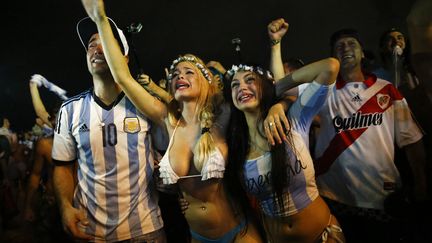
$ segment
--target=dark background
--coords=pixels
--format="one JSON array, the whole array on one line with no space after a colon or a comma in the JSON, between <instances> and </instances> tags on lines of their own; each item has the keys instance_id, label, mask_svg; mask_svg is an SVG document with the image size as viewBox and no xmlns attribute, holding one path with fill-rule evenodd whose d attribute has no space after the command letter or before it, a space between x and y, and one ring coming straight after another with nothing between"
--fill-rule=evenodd
<instances>
[{"instance_id":1,"label":"dark background","mask_svg":"<svg viewBox=\"0 0 432 243\"><path fill-rule=\"evenodd\" d=\"M180 54L193 53L207 61L218 60L227 67L238 60L231 39L238 37L242 40L241 51L243 60L268 66L269 50L266 26L272 20L282 16L290 25L289 31L282 43L284 57L301 57L306 63L329 56L328 39L332 32L341 28L350 27L358 29L363 38L366 48L377 54L378 38L383 31L394 26L406 30L405 19L414 0L310 0L294 1L286 0L246 1L224 0L216 1L160 0L156 1L134 0L107 0L105 4L107 8L107 13L123 29L132 22L142 22L143 30L133 38L144 71L156 80L164 76L163 68L169 66L171 61ZM79 93L92 85L90 76L86 68L85 52L76 34L75 25L78 20L86 16L85 12L79 0L55 0L15 1L3 1L0 10L0 113L10 118L14 130L29 129L34 123L35 117L27 85L31 75L37 73L68 91L69 97ZM41 87L41 94L48 107L58 98Z\"/></svg>"}]
</instances>

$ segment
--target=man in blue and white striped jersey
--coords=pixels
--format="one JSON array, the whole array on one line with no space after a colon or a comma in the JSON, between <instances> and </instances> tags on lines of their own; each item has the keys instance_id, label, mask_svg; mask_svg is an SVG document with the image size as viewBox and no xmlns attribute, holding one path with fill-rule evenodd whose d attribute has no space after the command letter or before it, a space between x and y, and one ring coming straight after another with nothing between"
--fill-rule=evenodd
<instances>
[{"instance_id":1,"label":"man in blue and white striped jersey","mask_svg":"<svg viewBox=\"0 0 432 243\"><path fill-rule=\"evenodd\" d=\"M76 239L107 242L125 241L130 242L165 242L165 235L152 175L154 167L152 146L149 132L151 125L147 118L137 110L115 82L106 61L97 29L90 18L83 18L77 25L77 32L87 52L87 65L93 79L93 88L65 101L60 109L54 137L52 156L56 165L54 173L54 184L65 230ZM128 46L124 35L110 18L110 22L125 56L128 54ZM74 165L77 160L77 172L74 171ZM74 182L75 172L77 176L77 183Z\"/></svg>"}]
</instances>

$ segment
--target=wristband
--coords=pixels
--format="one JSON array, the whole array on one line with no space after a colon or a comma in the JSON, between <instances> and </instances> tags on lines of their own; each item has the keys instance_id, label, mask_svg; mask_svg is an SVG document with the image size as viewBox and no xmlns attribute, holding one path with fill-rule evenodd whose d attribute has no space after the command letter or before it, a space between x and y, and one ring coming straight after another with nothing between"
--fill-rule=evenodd
<instances>
[{"instance_id":1,"label":"wristband","mask_svg":"<svg viewBox=\"0 0 432 243\"><path fill-rule=\"evenodd\" d=\"M270 40L271 46L273 46L278 44L282 41L279 39L280 40L273 39Z\"/></svg>"}]
</instances>

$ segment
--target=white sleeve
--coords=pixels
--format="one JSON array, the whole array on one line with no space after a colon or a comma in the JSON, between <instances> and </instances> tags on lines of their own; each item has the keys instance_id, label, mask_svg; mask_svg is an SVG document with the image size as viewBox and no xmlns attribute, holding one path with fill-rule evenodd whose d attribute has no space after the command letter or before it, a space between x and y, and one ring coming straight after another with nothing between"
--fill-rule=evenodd
<instances>
[{"instance_id":1,"label":"white sleeve","mask_svg":"<svg viewBox=\"0 0 432 243\"><path fill-rule=\"evenodd\" d=\"M399 147L403 147L410 144L414 143L420 140L423 136L421 131L417 124L414 120L411 112L407 103L405 99L401 99L403 100L394 101L395 121L395 134L396 142Z\"/></svg>"},{"instance_id":2,"label":"white sleeve","mask_svg":"<svg viewBox=\"0 0 432 243\"><path fill-rule=\"evenodd\" d=\"M323 106L326 101L330 91L335 85L323 85L314 81L308 85L300 94L298 98L289 109L289 113L288 115L292 125L295 130L302 134L308 134L310 126L314 118L318 113Z\"/></svg>"},{"instance_id":3,"label":"white sleeve","mask_svg":"<svg viewBox=\"0 0 432 243\"><path fill-rule=\"evenodd\" d=\"M306 89L309 85L311 83L304 83L302 84L298 86L297 85L298 92L298 96L300 96Z\"/></svg>"},{"instance_id":4,"label":"white sleeve","mask_svg":"<svg viewBox=\"0 0 432 243\"><path fill-rule=\"evenodd\" d=\"M54 137L52 153L52 157L54 161L65 162L71 162L75 160L77 156L76 149L76 142L74 138L71 133L69 126L69 116L72 114L68 114L66 106L63 106L59 112L55 131L54 132Z\"/></svg>"}]
</instances>

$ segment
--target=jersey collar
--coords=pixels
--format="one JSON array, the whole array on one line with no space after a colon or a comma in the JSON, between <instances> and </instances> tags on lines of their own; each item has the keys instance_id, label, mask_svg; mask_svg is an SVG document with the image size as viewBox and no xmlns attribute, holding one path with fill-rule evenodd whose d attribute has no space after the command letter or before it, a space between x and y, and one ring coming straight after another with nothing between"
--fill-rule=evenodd
<instances>
[{"instance_id":1,"label":"jersey collar","mask_svg":"<svg viewBox=\"0 0 432 243\"><path fill-rule=\"evenodd\" d=\"M368 88L373 85L376 81L377 79L376 75L375 75L371 73L363 72L364 76L365 76L365 80L363 82ZM336 89L342 89L345 85L347 83L344 79L343 81L341 74L340 76L339 74L336 83Z\"/></svg>"},{"instance_id":2,"label":"jersey collar","mask_svg":"<svg viewBox=\"0 0 432 243\"><path fill-rule=\"evenodd\" d=\"M120 102L121 100L125 95L123 91L122 91L112 103L108 105L104 104L100 98L96 96L96 95L93 88L92 89L92 94L93 98L97 104L101 107L106 110L110 110Z\"/></svg>"}]
</instances>

